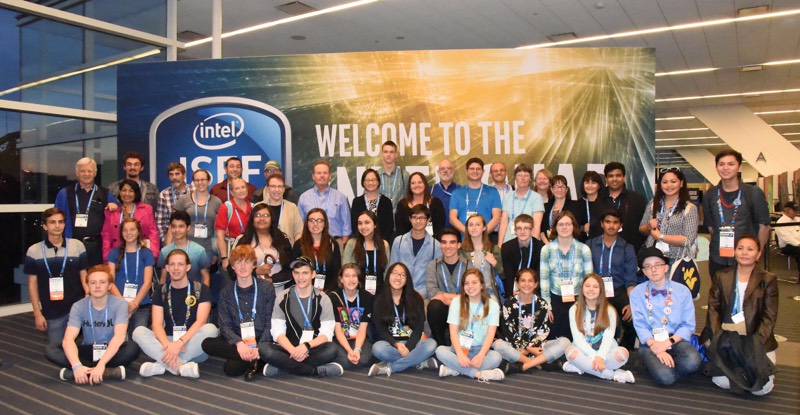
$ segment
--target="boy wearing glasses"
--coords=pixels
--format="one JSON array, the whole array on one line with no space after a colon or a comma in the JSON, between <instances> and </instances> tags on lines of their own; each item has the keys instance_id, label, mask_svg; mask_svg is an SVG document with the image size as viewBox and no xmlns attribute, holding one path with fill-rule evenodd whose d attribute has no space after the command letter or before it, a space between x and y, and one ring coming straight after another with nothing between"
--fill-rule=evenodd
<instances>
[{"instance_id":1,"label":"boy wearing glasses","mask_svg":"<svg viewBox=\"0 0 800 415\"><path fill-rule=\"evenodd\" d=\"M279 162L275 160L271 160L265 163L263 171L265 181L268 184L263 188L254 193L250 202L254 204L263 201L267 201L269 197L268 191L269 187L269 178L274 175L283 175L283 173ZM299 197L298 193L291 187L284 183L281 198L291 202L296 205L298 203Z\"/></svg>"},{"instance_id":2,"label":"boy wearing glasses","mask_svg":"<svg viewBox=\"0 0 800 415\"><path fill-rule=\"evenodd\" d=\"M539 239L531 237L534 227L534 221L533 217L527 214L521 214L514 219L514 232L517 237L503 243L501 250L501 256L503 263L504 277L503 281L504 287L504 292L508 295L513 294L514 283L517 274L520 269L527 268L534 269L538 275L540 267L540 256L541 250L544 245Z\"/></svg>"},{"instance_id":3,"label":"boy wearing glasses","mask_svg":"<svg viewBox=\"0 0 800 415\"><path fill-rule=\"evenodd\" d=\"M660 385L669 386L682 377L692 374L698 370L702 361L701 357L690 341L696 325L694 306L691 293L684 285L670 281L668 277L668 259L661 250L653 247L644 247L638 255L639 264L649 281L640 284L633 289L630 296L630 304L633 315L633 323L640 342L639 356L650 374L653 381Z\"/></svg>"},{"instance_id":4,"label":"boy wearing glasses","mask_svg":"<svg viewBox=\"0 0 800 415\"><path fill-rule=\"evenodd\" d=\"M390 264L401 262L409 268L414 288L423 298L428 298L426 282L427 269L429 262L442 255L440 243L425 230L430 217L430 210L424 205L418 204L411 209L409 217L412 226L412 230L405 234L396 237L391 248Z\"/></svg>"},{"instance_id":5,"label":"boy wearing glasses","mask_svg":"<svg viewBox=\"0 0 800 415\"><path fill-rule=\"evenodd\" d=\"M468 183L452 192L449 209L450 225L463 234L467 234L465 226L468 218L474 214L480 214L484 219L489 230L494 230L500 222L502 209L502 204L499 193L495 187L487 185L482 182L484 171L484 162L479 158L475 157L468 160L466 164Z\"/></svg>"}]
</instances>

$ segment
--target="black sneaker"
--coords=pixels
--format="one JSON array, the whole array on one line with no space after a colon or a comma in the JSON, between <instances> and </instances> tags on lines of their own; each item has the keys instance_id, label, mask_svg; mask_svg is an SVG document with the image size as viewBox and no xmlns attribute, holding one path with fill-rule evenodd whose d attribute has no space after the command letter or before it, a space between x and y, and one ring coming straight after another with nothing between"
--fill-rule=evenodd
<instances>
[{"instance_id":1,"label":"black sneaker","mask_svg":"<svg viewBox=\"0 0 800 415\"><path fill-rule=\"evenodd\" d=\"M120 366L112 368L106 368L103 373L103 380L125 380L126 376L126 371L124 366Z\"/></svg>"},{"instance_id":2,"label":"black sneaker","mask_svg":"<svg viewBox=\"0 0 800 415\"><path fill-rule=\"evenodd\" d=\"M339 364L334 362L322 365L316 367L317 375L320 376L340 376L344 373L343 367Z\"/></svg>"},{"instance_id":3,"label":"black sneaker","mask_svg":"<svg viewBox=\"0 0 800 415\"><path fill-rule=\"evenodd\" d=\"M509 362L505 362L501 367L505 375L517 374L523 372L523 366L521 363L517 362L513 363Z\"/></svg>"},{"instance_id":4,"label":"black sneaker","mask_svg":"<svg viewBox=\"0 0 800 415\"><path fill-rule=\"evenodd\" d=\"M69 368L62 368L59 373L59 379L63 381L69 381L74 379L73 371Z\"/></svg>"}]
</instances>

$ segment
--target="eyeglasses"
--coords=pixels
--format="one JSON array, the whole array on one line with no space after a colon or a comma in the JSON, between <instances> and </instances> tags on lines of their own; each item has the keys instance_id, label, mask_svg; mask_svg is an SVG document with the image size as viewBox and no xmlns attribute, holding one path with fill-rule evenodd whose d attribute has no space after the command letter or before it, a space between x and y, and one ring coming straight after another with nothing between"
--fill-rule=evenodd
<instances>
[{"instance_id":1,"label":"eyeglasses","mask_svg":"<svg viewBox=\"0 0 800 415\"><path fill-rule=\"evenodd\" d=\"M398 278L407 278L407 276L405 273L396 271L393 271L390 275L390 276Z\"/></svg>"},{"instance_id":2,"label":"eyeglasses","mask_svg":"<svg viewBox=\"0 0 800 415\"><path fill-rule=\"evenodd\" d=\"M324 219L322 218L309 218L308 221L309 223L316 224L320 224L324 222Z\"/></svg>"},{"instance_id":3,"label":"eyeglasses","mask_svg":"<svg viewBox=\"0 0 800 415\"><path fill-rule=\"evenodd\" d=\"M680 167L671 167L667 168L660 168L659 171L661 174L669 172L679 172L681 171Z\"/></svg>"},{"instance_id":4,"label":"eyeglasses","mask_svg":"<svg viewBox=\"0 0 800 415\"><path fill-rule=\"evenodd\" d=\"M279 169L274 168L270 168L266 170L265 169L265 173L271 174L276 173L278 173L282 171Z\"/></svg>"},{"instance_id":5,"label":"eyeglasses","mask_svg":"<svg viewBox=\"0 0 800 415\"><path fill-rule=\"evenodd\" d=\"M192 181L197 182L207 182L210 180L208 179L195 179Z\"/></svg>"},{"instance_id":6,"label":"eyeglasses","mask_svg":"<svg viewBox=\"0 0 800 415\"><path fill-rule=\"evenodd\" d=\"M659 264L651 265L646 265L641 268L645 271L647 271L656 270L663 267L667 266L667 264L663 263Z\"/></svg>"},{"instance_id":7,"label":"eyeglasses","mask_svg":"<svg viewBox=\"0 0 800 415\"><path fill-rule=\"evenodd\" d=\"M378 179L372 178L368 179L365 179L364 182L367 183L373 183L378 182Z\"/></svg>"},{"instance_id":8,"label":"eyeglasses","mask_svg":"<svg viewBox=\"0 0 800 415\"><path fill-rule=\"evenodd\" d=\"M567 186L563 185L555 185L551 186L551 189L556 190L563 190L567 189Z\"/></svg>"},{"instance_id":9,"label":"eyeglasses","mask_svg":"<svg viewBox=\"0 0 800 415\"><path fill-rule=\"evenodd\" d=\"M415 215L410 217L411 220L424 221L428 220L428 217L424 215Z\"/></svg>"},{"instance_id":10,"label":"eyeglasses","mask_svg":"<svg viewBox=\"0 0 800 415\"><path fill-rule=\"evenodd\" d=\"M517 231L530 231L533 229L530 227L525 227L519 226L514 228L516 232Z\"/></svg>"},{"instance_id":11,"label":"eyeglasses","mask_svg":"<svg viewBox=\"0 0 800 415\"><path fill-rule=\"evenodd\" d=\"M284 185L269 185L268 188L271 189L277 190L282 189L286 188L285 187Z\"/></svg>"},{"instance_id":12,"label":"eyeglasses","mask_svg":"<svg viewBox=\"0 0 800 415\"><path fill-rule=\"evenodd\" d=\"M469 171L474 171L472 172L478 171L482 172L483 170L483 168L481 167L470 167L466 169Z\"/></svg>"},{"instance_id":13,"label":"eyeglasses","mask_svg":"<svg viewBox=\"0 0 800 415\"><path fill-rule=\"evenodd\" d=\"M268 218L272 216L268 213L258 213L253 216L256 218Z\"/></svg>"},{"instance_id":14,"label":"eyeglasses","mask_svg":"<svg viewBox=\"0 0 800 415\"><path fill-rule=\"evenodd\" d=\"M558 223L556 226L561 228L572 227L574 226L572 222L566 222L564 223Z\"/></svg>"}]
</instances>

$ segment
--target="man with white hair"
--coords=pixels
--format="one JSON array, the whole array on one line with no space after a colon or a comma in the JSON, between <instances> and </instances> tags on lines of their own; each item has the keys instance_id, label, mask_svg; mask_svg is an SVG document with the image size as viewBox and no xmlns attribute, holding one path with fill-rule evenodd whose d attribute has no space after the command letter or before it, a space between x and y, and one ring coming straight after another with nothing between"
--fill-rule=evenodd
<instances>
[{"instance_id":1,"label":"man with white hair","mask_svg":"<svg viewBox=\"0 0 800 415\"><path fill-rule=\"evenodd\" d=\"M77 161L75 170L78 182L63 188L58 192L54 205L66 213L66 226L64 232L64 237L80 240L85 246L88 262L88 266L103 264L101 233L105 218L104 211L107 207L112 211L116 209L119 203L115 197L103 187L96 185L95 180L97 169L96 163L92 158L84 157Z\"/></svg>"},{"instance_id":2,"label":"man with white hair","mask_svg":"<svg viewBox=\"0 0 800 415\"><path fill-rule=\"evenodd\" d=\"M442 202L445 212L449 213L450 205L450 199L453 191L460 186L453 181L455 171L453 163L448 159L444 159L439 164L438 169L438 173L440 181L433 186L431 190L431 195ZM446 214L445 219L444 228L451 228L449 214Z\"/></svg>"}]
</instances>

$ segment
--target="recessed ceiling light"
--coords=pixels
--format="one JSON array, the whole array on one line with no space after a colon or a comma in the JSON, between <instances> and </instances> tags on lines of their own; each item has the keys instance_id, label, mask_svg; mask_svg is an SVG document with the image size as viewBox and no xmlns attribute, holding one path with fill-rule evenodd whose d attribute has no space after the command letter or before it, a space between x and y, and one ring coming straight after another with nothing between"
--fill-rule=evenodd
<instances>
[{"instance_id":1,"label":"recessed ceiling light","mask_svg":"<svg viewBox=\"0 0 800 415\"><path fill-rule=\"evenodd\" d=\"M761 5L757 6L738 9L736 13L737 17L743 17L759 15L765 14L769 12L769 5Z\"/></svg>"},{"instance_id":2,"label":"recessed ceiling light","mask_svg":"<svg viewBox=\"0 0 800 415\"><path fill-rule=\"evenodd\" d=\"M782 93L793 93L800 92L800 88L794 88L796 89L775 90L761 91L757 91L741 93L718 94L703 96L698 96L678 97L672 98L656 99L655 102L666 102L690 100L713 99L718 98L741 97L757 97L763 95Z\"/></svg>"},{"instance_id":3,"label":"recessed ceiling light","mask_svg":"<svg viewBox=\"0 0 800 415\"><path fill-rule=\"evenodd\" d=\"M748 72L761 71L764 69L764 65L746 65L742 66L739 68L740 72Z\"/></svg>"},{"instance_id":4,"label":"recessed ceiling light","mask_svg":"<svg viewBox=\"0 0 800 415\"><path fill-rule=\"evenodd\" d=\"M699 127L697 128L693 128L675 129L671 129L655 130L656 133L667 132L675 132L692 131L696 131L709 130L709 128L705 127Z\"/></svg>"},{"instance_id":5,"label":"recessed ceiling light","mask_svg":"<svg viewBox=\"0 0 800 415\"><path fill-rule=\"evenodd\" d=\"M403 36L396 36L396 39L399 40L403 40L406 38Z\"/></svg>"},{"instance_id":6,"label":"recessed ceiling light","mask_svg":"<svg viewBox=\"0 0 800 415\"><path fill-rule=\"evenodd\" d=\"M796 122L794 123L785 123L769 124L770 126L775 127L791 126L795 126L800 125L800 123Z\"/></svg>"},{"instance_id":7,"label":"recessed ceiling light","mask_svg":"<svg viewBox=\"0 0 800 415\"><path fill-rule=\"evenodd\" d=\"M579 37L573 32L569 32L567 33L553 34L546 37L549 39L553 42L563 42L568 41L575 40Z\"/></svg>"},{"instance_id":8,"label":"recessed ceiling light","mask_svg":"<svg viewBox=\"0 0 800 415\"><path fill-rule=\"evenodd\" d=\"M768 111L756 112L753 114L759 115L780 114L791 113L795 113L800 112L800 110L777 110L773 111Z\"/></svg>"},{"instance_id":9,"label":"recessed ceiling light","mask_svg":"<svg viewBox=\"0 0 800 415\"><path fill-rule=\"evenodd\" d=\"M664 121L679 120L683 120L694 119L697 117L693 116L674 116L676 117L671 117L657 118L654 120L659 121Z\"/></svg>"},{"instance_id":10,"label":"recessed ceiling light","mask_svg":"<svg viewBox=\"0 0 800 415\"><path fill-rule=\"evenodd\" d=\"M698 68L700 69L695 69L683 70L667 72L656 73L655 75L656 77L665 76L683 75L685 74L698 73L714 71L718 70L720 68Z\"/></svg>"},{"instance_id":11,"label":"recessed ceiling light","mask_svg":"<svg viewBox=\"0 0 800 415\"><path fill-rule=\"evenodd\" d=\"M305 40L306 38L305 36L301 35L295 35L291 36L291 39L296 40Z\"/></svg>"}]
</instances>

